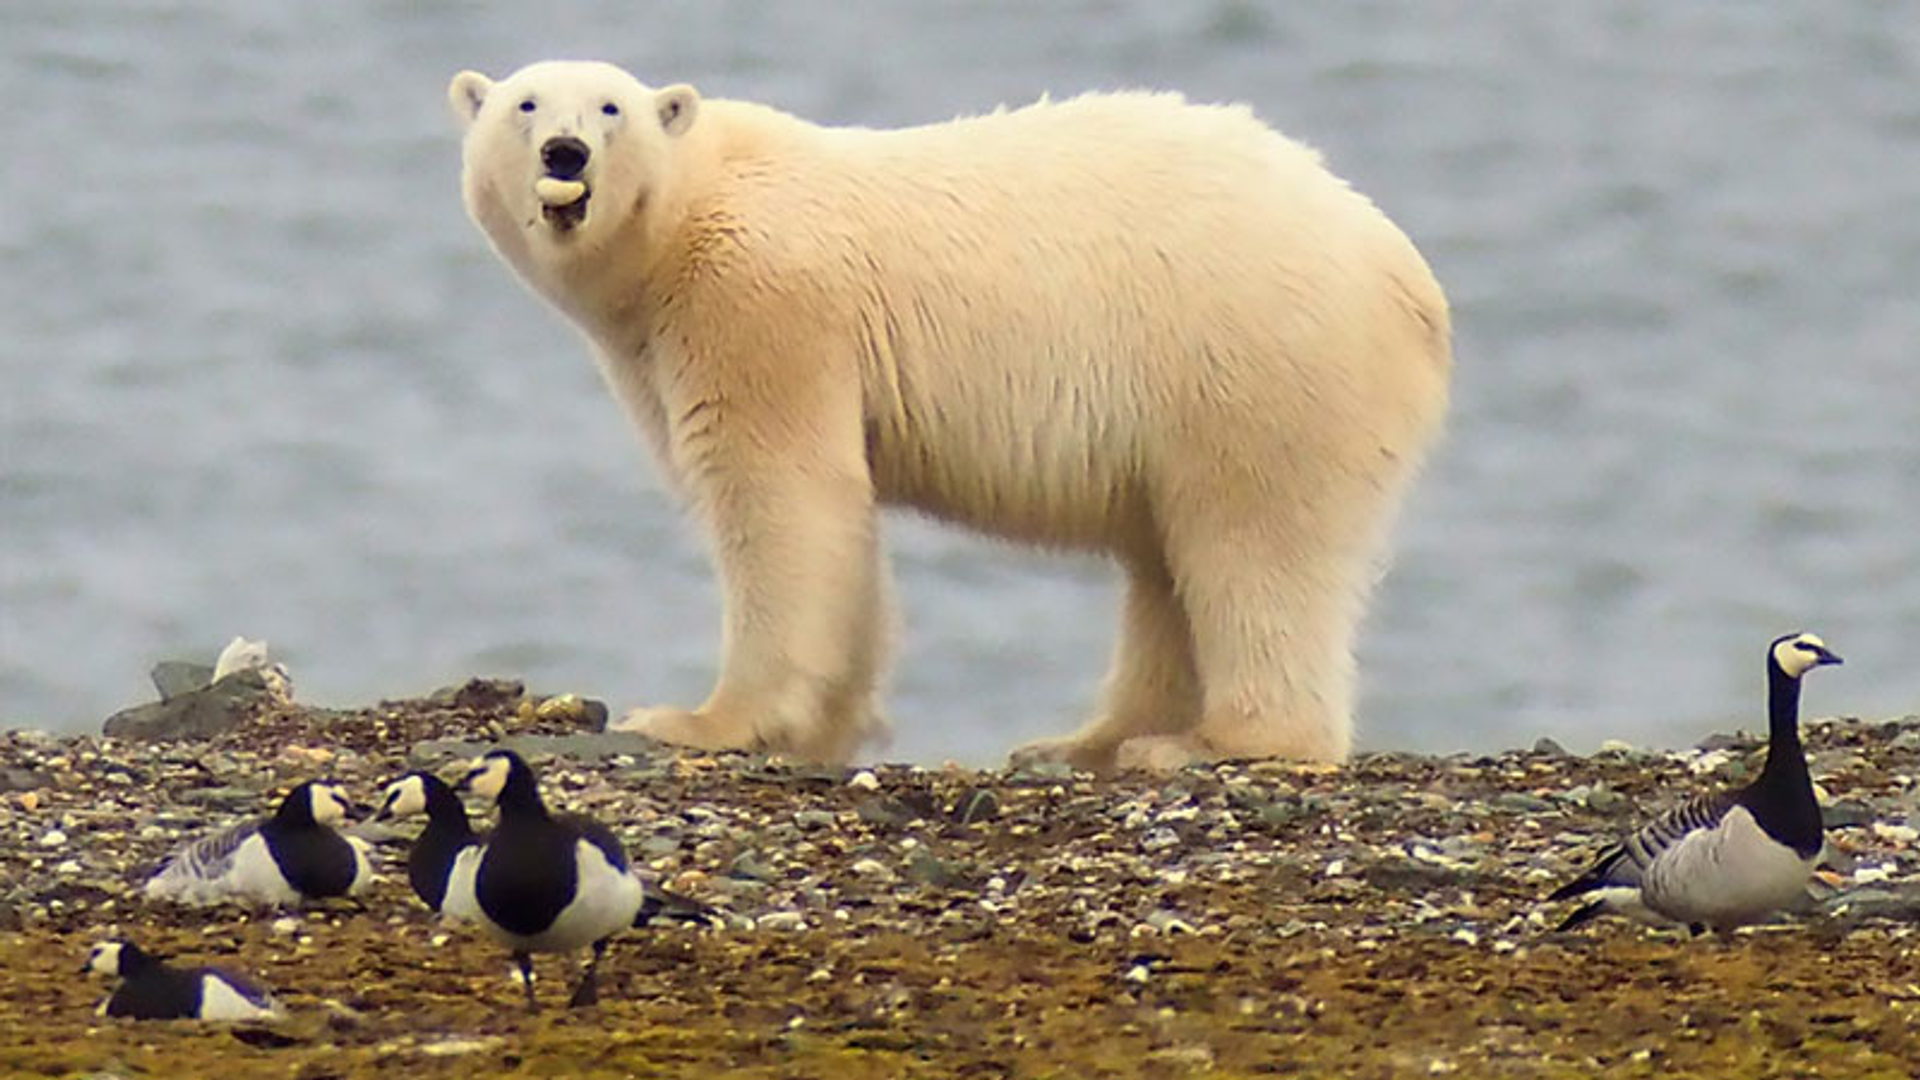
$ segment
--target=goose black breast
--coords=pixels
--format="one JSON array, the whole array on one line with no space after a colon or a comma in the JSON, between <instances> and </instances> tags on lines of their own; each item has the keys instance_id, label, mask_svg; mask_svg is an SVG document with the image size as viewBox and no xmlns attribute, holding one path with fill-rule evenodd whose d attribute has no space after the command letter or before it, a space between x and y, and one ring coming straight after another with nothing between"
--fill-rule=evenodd
<instances>
[{"instance_id":1,"label":"goose black breast","mask_svg":"<svg viewBox=\"0 0 1920 1080\"><path fill-rule=\"evenodd\" d=\"M276 820L270 820L260 825L260 832L275 863L288 884L305 897L325 897L346 895L353 883L359 869L353 847L346 839L330 829L317 826L291 826Z\"/></svg>"},{"instance_id":2,"label":"goose black breast","mask_svg":"<svg viewBox=\"0 0 1920 1080\"><path fill-rule=\"evenodd\" d=\"M109 999L106 1009L107 1016L140 1019L177 1019L197 1017L202 993L201 973L156 966L122 983Z\"/></svg>"},{"instance_id":3,"label":"goose black breast","mask_svg":"<svg viewBox=\"0 0 1920 1080\"><path fill-rule=\"evenodd\" d=\"M475 880L475 897L481 909L498 926L509 933L531 936L546 930L577 894L576 831L550 820L510 819L504 816L489 842Z\"/></svg>"},{"instance_id":4,"label":"goose black breast","mask_svg":"<svg viewBox=\"0 0 1920 1080\"><path fill-rule=\"evenodd\" d=\"M441 832L430 823L410 851L408 858L409 880L415 892L427 905L438 912L443 906L449 885L449 873L460 851L475 842L471 833Z\"/></svg>"}]
</instances>

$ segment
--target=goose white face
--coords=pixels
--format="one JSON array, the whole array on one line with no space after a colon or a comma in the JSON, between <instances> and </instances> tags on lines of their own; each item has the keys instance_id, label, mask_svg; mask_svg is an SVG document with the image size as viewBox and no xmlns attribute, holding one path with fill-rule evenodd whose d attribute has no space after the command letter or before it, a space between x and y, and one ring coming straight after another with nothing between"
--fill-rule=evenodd
<instances>
[{"instance_id":1,"label":"goose white face","mask_svg":"<svg viewBox=\"0 0 1920 1080\"><path fill-rule=\"evenodd\" d=\"M475 759L471 764L461 784L486 798L495 799L505 786L511 769L511 764L507 758L488 755Z\"/></svg>"},{"instance_id":2,"label":"goose white face","mask_svg":"<svg viewBox=\"0 0 1920 1080\"><path fill-rule=\"evenodd\" d=\"M386 788L382 804L375 816L381 820L403 817L424 812L426 808L426 797L424 781L417 775L409 775L392 783Z\"/></svg>"},{"instance_id":3,"label":"goose white face","mask_svg":"<svg viewBox=\"0 0 1920 1080\"><path fill-rule=\"evenodd\" d=\"M1774 663L1789 677L1798 678L1815 666L1843 663L1841 658L1829 650L1820 638L1810 633L1802 633L1781 640L1774 645L1772 652Z\"/></svg>"},{"instance_id":4,"label":"goose white face","mask_svg":"<svg viewBox=\"0 0 1920 1080\"><path fill-rule=\"evenodd\" d=\"M341 789L332 784L314 784L309 789L309 798L313 820L320 825L334 825L346 820L349 804Z\"/></svg>"},{"instance_id":5,"label":"goose white face","mask_svg":"<svg viewBox=\"0 0 1920 1080\"><path fill-rule=\"evenodd\" d=\"M122 942L108 941L96 945L92 950L87 966L91 970L97 973L111 976L119 974L121 954L123 947Z\"/></svg>"}]
</instances>

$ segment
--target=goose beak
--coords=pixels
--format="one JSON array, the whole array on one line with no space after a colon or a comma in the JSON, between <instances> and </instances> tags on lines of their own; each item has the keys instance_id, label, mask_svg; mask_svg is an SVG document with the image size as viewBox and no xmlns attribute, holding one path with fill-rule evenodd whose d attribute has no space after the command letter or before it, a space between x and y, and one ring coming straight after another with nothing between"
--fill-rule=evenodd
<instances>
[{"instance_id":1,"label":"goose beak","mask_svg":"<svg viewBox=\"0 0 1920 1080\"><path fill-rule=\"evenodd\" d=\"M1818 647L1816 651L1815 666L1830 665L1840 665L1844 663L1843 658L1824 647Z\"/></svg>"}]
</instances>

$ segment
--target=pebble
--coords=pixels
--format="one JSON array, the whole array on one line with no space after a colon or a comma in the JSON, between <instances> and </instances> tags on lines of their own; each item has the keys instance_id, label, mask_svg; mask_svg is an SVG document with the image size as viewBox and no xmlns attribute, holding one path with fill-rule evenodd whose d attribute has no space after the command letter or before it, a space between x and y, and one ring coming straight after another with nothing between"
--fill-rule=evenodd
<instances>
[{"instance_id":1,"label":"pebble","mask_svg":"<svg viewBox=\"0 0 1920 1080\"><path fill-rule=\"evenodd\" d=\"M1501 953L1527 947L1565 912L1538 899L1616 837L1628 818L1658 812L1690 786L1704 753L1570 755L1543 747L1491 755L1364 754L1342 771L1271 762L1190 770L1170 780L1098 779L1065 767L992 771L887 769L825 770L744 754L686 755L619 733L573 731L515 718L519 694L432 710L418 702L323 715L198 742L132 746L89 737L45 739L0 732L0 766L45 778L42 788L0 793L0 926L75 928L96 925L111 902L123 924L148 916L137 895L142 870L209 826L260 814L274 792L311 775L318 759L286 748L325 748L329 772L364 800L414 760L433 768L483 749L501 719L543 761L557 807L606 819L672 889L722 908L729 934L753 949L752 936L827 927L836 939L905 930L938 951L1001 926L1030 924L1104 947L1192 948L1172 936L1225 934L1234 940L1388 954L1408 935ZM1878 725L1808 726L1808 743L1835 761L1867 764L1821 778L1836 797L1825 805L1835 848L1851 859L1813 909L1842 925L1908 925L1920 906L1920 785L1920 737L1920 718ZM272 918L270 949L326 948L329 913ZM412 910L392 931L440 948L435 964L452 963L466 937L431 928ZM1116 960L1109 970L1133 986L1155 981L1155 962ZM1750 737L1708 773L1717 782L1758 746Z\"/></svg>"},{"instance_id":2,"label":"pebble","mask_svg":"<svg viewBox=\"0 0 1920 1080\"><path fill-rule=\"evenodd\" d=\"M1916 839L1920 839L1920 830L1906 824L1890 824L1883 822L1874 822L1871 827L1872 833L1878 838L1903 846L1911 846Z\"/></svg>"}]
</instances>

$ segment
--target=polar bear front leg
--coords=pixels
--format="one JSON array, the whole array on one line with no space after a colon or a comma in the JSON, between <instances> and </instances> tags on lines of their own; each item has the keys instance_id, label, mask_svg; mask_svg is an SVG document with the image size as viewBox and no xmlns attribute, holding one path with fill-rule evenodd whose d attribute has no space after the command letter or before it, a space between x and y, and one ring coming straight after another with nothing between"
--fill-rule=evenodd
<instances>
[{"instance_id":1,"label":"polar bear front leg","mask_svg":"<svg viewBox=\"0 0 1920 1080\"><path fill-rule=\"evenodd\" d=\"M873 703L884 651L886 621L873 496L865 476L825 475L813 470L766 463L768 468L694 489L694 500L709 524L724 600L722 661L719 679L709 699L697 709L647 708L632 710L615 726L669 742L711 750L750 749L790 753L820 761L843 761L880 722Z\"/></svg>"},{"instance_id":2,"label":"polar bear front leg","mask_svg":"<svg viewBox=\"0 0 1920 1080\"><path fill-rule=\"evenodd\" d=\"M1158 556L1132 562L1112 669L1106 681L1100 713L1071 735L1034 741L1016 749L1011 759L1015 766L1053 760L1095 771L1112 771L1119 747L1141 738L1170 735L1188 730L1199 719L1202 703L1190 628L1170 577Z\"/></svg>"}]
</instances>

